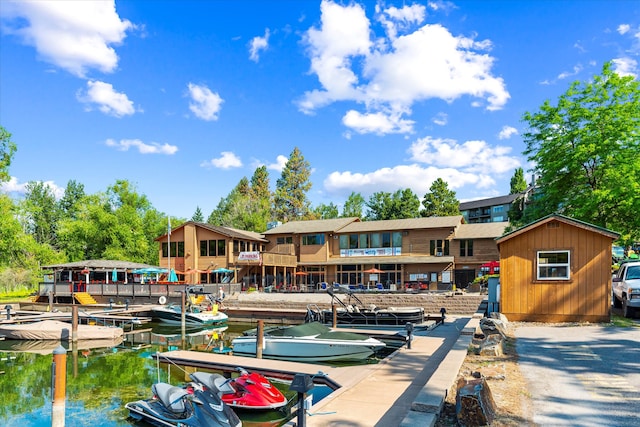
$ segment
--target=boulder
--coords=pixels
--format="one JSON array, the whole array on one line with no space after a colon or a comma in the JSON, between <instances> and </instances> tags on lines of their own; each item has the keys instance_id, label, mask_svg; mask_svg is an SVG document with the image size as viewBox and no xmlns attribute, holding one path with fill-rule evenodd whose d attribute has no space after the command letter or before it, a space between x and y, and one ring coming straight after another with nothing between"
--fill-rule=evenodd
<instances>
[{"instance_id":1,"label":"boulder","mask_svg":"<svg viewBox=\"0 0 640 427\"><path fill-rule=\"evenodd\" d=\"M487 383L484 378L467 380L463 378L460 378L457 385L456 404L456 415L459 425L463 427L467 427L486 426L491 424L495 417L496 407L492 394Z\"/></svg>"}]
</instances>

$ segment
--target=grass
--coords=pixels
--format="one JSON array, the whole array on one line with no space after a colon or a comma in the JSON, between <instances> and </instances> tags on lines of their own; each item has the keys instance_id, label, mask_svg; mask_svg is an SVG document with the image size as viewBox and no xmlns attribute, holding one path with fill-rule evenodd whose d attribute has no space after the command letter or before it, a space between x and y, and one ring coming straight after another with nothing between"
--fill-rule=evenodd
<instances>
[{"instance_id":1,"label":"grass","mask_svg":"<svg viewBox=\"0 0 640 427\"><path fill-rule=\"evenodd\" d=\"M620 316L614 314L614 315L611 316L611 322L613 326L620 327L640 327L640 325L635 322L634 323L634 319L631 319Z\"/></svg>"},{"instance_id":2,"label":"grass","mask_svg":"<svg viewBox=\"0 0 640 427\"><path fill-rule=\"evenodd\" d=\"M4 293L0 294L0 303L11 302L26 301L33 292L32 290L23 289L21 290L17 290L12 292Z\"/></svg>"}]
</instances>

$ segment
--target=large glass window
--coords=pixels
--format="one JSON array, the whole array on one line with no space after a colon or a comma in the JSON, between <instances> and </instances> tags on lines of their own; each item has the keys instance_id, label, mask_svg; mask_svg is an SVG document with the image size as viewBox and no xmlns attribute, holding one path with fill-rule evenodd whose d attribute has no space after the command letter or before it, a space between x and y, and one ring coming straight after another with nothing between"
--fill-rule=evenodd
<instances>
[{"instance_id":1,"label":"large glass window","mask_svg":"<svg viewBox=\"0 0 640 427\"><path fill-rule=\"evenodd\" d=\"M570 251L537 251L537 280L568 280L570 277Z\"/></svg>"},{"instance_id":2,"label":"large glass window","mask_svg":"<svg viewBox=\"0 0 640 427\"><path fill-rule=\"evenodd\" d=\"M302 245L323 245L325 242L325 236L322 232L317 234L313 234L303 235L302 238Z\"/></svg>"},{"instance_id":3,"label":"large glass window","mask_svg":"<svg viewBox=\"0 0 640 427\"><path fill-rule=\"evenodd\" d=\"M201 240L200 243L200 256L208 256L208 241L204 240Z\"/></svg>"},{"instance_id":4,"label":"large glass window","mask_svg":"<svg viewBox=\"0 0 640 427\"><path fill-rule=\"evenodd\" d=\"M377 248L382 247L382 243L381 234L379 233L372 233L370 239L370 243L372 248Z\"/></svg>"},{"instance_id":5,"label":"large glass window","mask_svg":"<svg viewBox=\"0 0 640 427\"><path fill-rule=\"evenodd\" d=\"M217 255L220 256L225 256L226 254L226 241L222 239L217 241Z\"/></svg>"},{"instance_id":6,"label":"large glass window","mask_svg":"<svg viewBox=\"0 0 640 427\"><path fill-rule=\"evenodd\" d=\"M293 239L292 236L288 236L284 237L277 237L276 242L278 244L291 244L293 243Z\"/></svg>"},{"instance_id":7,"label":"large glass window","mask_svg":"<svg viewBox=\"0 0 640 427\"><path fill-rule=\"evenodd\" d=\"M359 247L362 248L369 248L369 234L360 234L359 237Z\"/></svg>"},{"instance_id":8,"label":"large glass window","mask_svg":"<svg viewBox=\"0 0 640 427\"><path fill-rule=\"evenodd\" d=\"M208 243L208 256L216 256L217 241L215 240L209 240Z\"/></svg>"},{"instance_id":9,"label":"large glass window","mask_svg":"<svg viewBox=\"0 0 640 427\"><path fill-rule=\"evenodd\" d=\"M358 235L356 234L352 234L350 235L349 236L349 249L357 249L358 247Z\"/></svg>"}]
</instances>

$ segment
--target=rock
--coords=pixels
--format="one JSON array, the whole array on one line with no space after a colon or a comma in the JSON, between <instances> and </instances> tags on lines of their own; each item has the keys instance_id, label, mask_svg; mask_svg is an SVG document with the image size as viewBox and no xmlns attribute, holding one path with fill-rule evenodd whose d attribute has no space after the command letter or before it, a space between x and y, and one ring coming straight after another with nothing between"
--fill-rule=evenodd
<instances>
[{"instance_id":1,"label":"rock","mask_svg":"<svg viewBox=\"0 0 640 427\"><path fill-rule=\"evenodd\" d=\"M496 409L492 394L484 378L468 380L461 378L458 382L457 386L456 405L456 417L460 426L464 427L489 426L495 417Z\"/></svg>"},{"instance_id":2,"label":"rock","mask_svg":"<svg viewBox=\"0 0 640 427\"><path fill-rule=\"evenodd\" d=\"M482 318L479 325L482 331L485 335L500 334L503 338L507 338L507 331L505 326L503 322L497 319L489 318Z\"/></svg>"},{"instance_id":3,"label":"rock","mask_svg":"<svg viewBox=\"0 0 640 427\"><path fill-rule=\"evenodd\" d=\"M484 339L480 345L478 354L482 356L500 356L504 354L502 345L503 339L501 335L490 335Z\"/></svg>"}]
</instances>

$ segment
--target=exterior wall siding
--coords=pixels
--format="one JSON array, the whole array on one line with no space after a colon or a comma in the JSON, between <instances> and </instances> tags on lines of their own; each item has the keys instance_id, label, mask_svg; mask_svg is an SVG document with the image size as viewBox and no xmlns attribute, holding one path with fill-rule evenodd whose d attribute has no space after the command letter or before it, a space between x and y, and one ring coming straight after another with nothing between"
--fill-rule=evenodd
<instances>
[{"instance_id":1,"label":"exterior wall siding","mask_svg":"<svg viewBox=\"0 0 640 427\"><path fill-rule=\"evenodd\" d=\"M610 302L611 280L610 264L612 239L607 236L562 222L552 221L500 243L501 279L500 310L509 320L518 321L570 322L577 321L605 322L610 320ZM570 250L570 279L565 281L536 280L536 259L538 250ZM550 223L558 228L549 227Z\"/></svg>"}]
</instances>

